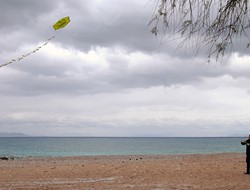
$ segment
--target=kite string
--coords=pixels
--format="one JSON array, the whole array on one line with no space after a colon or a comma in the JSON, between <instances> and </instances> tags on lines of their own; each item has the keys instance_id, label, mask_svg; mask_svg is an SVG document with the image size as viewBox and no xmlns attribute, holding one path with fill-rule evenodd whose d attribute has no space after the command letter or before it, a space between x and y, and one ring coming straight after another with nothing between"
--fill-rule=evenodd
<instances>
[{"instance_id":1,"label":"kite string","mask_svg":"<svg viewBox=\"0 0 250 190\"><path fill-rule=\"evenodd\" d=\"M31 54L36 52L40 50L42 47L47 45L51 40L55 38L55 36L51 36L53 37L48 38L46 42L40 46L37 47L37 48L30 52L26 54L24 54L20 57L16 58L18 59L13 59L10 61L6 63L0 65L0 67L3 67L8 65L17 61L20 61Z\"/></svg>"}]
</instances>

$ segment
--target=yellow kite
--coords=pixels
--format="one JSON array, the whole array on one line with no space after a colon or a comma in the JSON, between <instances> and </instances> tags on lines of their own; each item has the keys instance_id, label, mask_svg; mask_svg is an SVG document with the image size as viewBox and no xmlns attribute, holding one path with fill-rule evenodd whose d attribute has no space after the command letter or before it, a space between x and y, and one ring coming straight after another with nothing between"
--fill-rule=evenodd
<instances>
[{"instance_id":1,"label":"yellow kite","mask_svg":"<svg viewBox=\"0 0 250 190\"><path fill-rule=\"evenodd\" d=\"M35 49L28 53L24 54L21 56L15 59L13 59L10 61L3 64L0 64L0 67L3 67L13 63L17 61L20 61L25 58L29 56L29 55L38 51L44 46L46 46L54 37L55 39L55 36L51 36L53 37L48 38L46 42L43 44L39 46ZM56 22L53 26L54 29L57 30L65 27L70 21L70 17L65 17Z\"/></svg>"},{"instance_id":2,"label":"yellow kite","mask_svg":"<svg viewBox=\"0 0 250 190\"><path fill-rule=\"evenodd\" d=\"M54 29L57 30L65 27L70 21L70 17L65 17L56 22L53 26Z\"/></svg>"}]
</instances>

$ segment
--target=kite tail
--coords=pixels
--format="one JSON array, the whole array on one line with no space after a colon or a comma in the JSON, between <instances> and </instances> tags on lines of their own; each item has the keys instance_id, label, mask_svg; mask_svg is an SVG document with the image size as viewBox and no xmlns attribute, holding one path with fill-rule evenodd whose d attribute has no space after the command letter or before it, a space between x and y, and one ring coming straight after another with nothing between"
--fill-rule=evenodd
<instances>
[{"instance_id":1,"label":"kite tail","mask_svg":"<svg viewBox=\"0 0 250 190\"><path fill-rule=\"evenodd\" d=\"M31 54L36 52L40 50L43 46L46 46L54 37L55 39L55 36L51 36L53 37L48 38L46 42L40 46L37 47L37 48L30 52L26 54L24 54L16 59L12 59L12 60L6 63L0 65L0 67L3 67L13 63L17 61L20 61Z\"/></svg>"}]
</instances>

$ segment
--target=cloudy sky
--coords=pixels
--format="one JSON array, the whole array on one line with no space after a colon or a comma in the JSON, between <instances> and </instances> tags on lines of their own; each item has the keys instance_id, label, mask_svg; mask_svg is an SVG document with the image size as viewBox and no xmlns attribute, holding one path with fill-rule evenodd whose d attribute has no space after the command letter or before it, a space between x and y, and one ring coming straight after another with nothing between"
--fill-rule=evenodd
<instances>
[{"instance_id":1,"label":"cloudy sky","mask_svg":"<svg viewBox=\"0 0 250 190\"><path fill-rule=\"evenodd\" d=\"M20 132L28 135L43 136L164 136L228 136L246 134L250 133L250 62L249 49L240 48L241 52L236 51L225 59L224 63L205 63L203 55L199 55L194 59L188 48L176 49L178 42L161 44L161 38L152 35L148 26L154 7L153 1L143 0L104 0L52 0L35 1L31 0L0 0L0 63L4 64L25 54L42 44L50 37L56 36L51 42L35 53L18 62L0 68L0 132ZM54 31L52 26L56 21L65 16L70 16L71 20L68 26L61 30Z\"/></svg>"}]
</instances>

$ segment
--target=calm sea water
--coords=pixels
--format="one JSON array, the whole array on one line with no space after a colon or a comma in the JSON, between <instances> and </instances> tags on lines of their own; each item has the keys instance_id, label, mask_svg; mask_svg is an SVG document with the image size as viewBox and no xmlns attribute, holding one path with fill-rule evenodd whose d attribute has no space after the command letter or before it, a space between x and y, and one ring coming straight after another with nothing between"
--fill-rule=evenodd
<instances>
[{"instance_id":1,"label":"calm sea water","mask_svg":"<svg viewBox=\"0 0 250 190\"><path fill-rule=\"evenodd\" d=\"M74 156L107 155L147 155L170 154L199 154L235 152L245 152L245 147L240 144L240 141L245 139L243 138L91 138L85 138L53 137L5 137L0 139L0 156L7 156L26 157L31 156L35 157L40 156Z\"/></svg>"}]
</instances>

